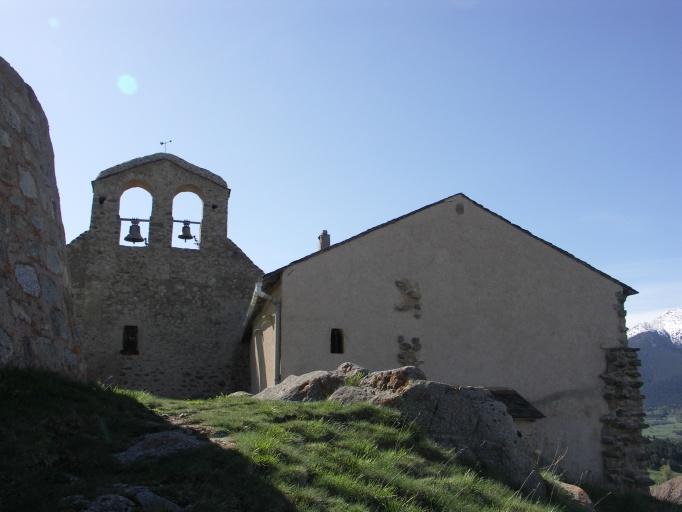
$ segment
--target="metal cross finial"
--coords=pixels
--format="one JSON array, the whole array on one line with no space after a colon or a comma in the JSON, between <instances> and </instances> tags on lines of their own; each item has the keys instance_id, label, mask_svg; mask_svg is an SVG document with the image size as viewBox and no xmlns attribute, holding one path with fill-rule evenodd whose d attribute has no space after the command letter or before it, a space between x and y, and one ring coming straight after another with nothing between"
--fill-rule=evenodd
<instances>
[{"instance_id":1,"label":"metal cross finial","mask_svg":"<svg viewBox=\"0 0 682 512\"><path fill-rule=\"evenodd\" d=\"M166 141L162 141L161 140L160 145L164 146L164 152L167 152L167 146L168 144L173 142L172 138L171 140Z\"/></svg>"}]
</instances>

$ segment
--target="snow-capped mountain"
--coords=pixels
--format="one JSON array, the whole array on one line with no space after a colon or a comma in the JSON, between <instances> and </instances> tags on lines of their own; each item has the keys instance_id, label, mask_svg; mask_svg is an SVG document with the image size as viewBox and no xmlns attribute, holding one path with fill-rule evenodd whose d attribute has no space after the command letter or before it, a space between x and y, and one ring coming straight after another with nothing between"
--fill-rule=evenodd
<instances>
[{"instance_id":1,"label":"snow-capped mountain","mask_svg":"<svg viewBox=\"0 0 682 512\"><path fill-rule=\"evenodd\" d=\"M675 406L682 406L682 309L672 309L652 321L639 324L628 330L629 345L640 349L639 356L642 363L641 374L644 385L642 391L646 398L646 405L652 407L664 405Z\"/></svg>"},{"instance_id":2,"label":"snow-capped mountain","mask_svg":"<svg viewBox=\"0 0 682 512\"><path fill-rule=\"evenodd\" d=\"M672 309L667 311L653 321L641 323L636 325L628 331L628 335L631 339L635 336L643 332L650 331L656 331L661 334L666 333L668 334L672 343L678 344L682 345L682 308L680 309Z\"/></svg>"}]
</instances>

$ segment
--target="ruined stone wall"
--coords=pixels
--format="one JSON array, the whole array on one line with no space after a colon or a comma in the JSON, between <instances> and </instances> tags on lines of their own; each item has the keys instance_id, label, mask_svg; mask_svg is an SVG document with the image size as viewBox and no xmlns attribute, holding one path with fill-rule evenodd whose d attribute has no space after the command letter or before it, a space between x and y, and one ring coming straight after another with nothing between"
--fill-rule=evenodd
<instances>
[{"instance_id":1,"label":"ruined stone wall","mask_svg":"<svg viewBox=\"0 0 682 512\"><path fill-rule=\"evenodd\" d=\"M41 367L76 376L82 373L78 345L73 335L70 313L71 304L68 289L68 276L65 270L65 245L60 213L59 197L54 172L54 159L47 119L33 91L10 66L0 57L0 366Z\"/></svg>"},{"instance_id":2,"label":"ruined stone wall","mask_svg":"<svg viewBox=\"0 0 682 512\"><path fill-rule=\"evenodd\" d=\"M647 455L644 447L646 441L642 435L642 430L648 426L644 422L643 398L640 392L642 382L638 369L640 362L637 353L638 349L625 346L606 350L606 372L601 376L605 384L604 397L609 405L609 413L602 417L603 428L602 437L605 470L609 483L618 488L634 488L647 489L654 482L648 477L647 466Z\"/></svg>"},{"instance_id":3,"label":"ruined stone wall","mask_svg":"<svg viewBox=\"0 0 682 512\"><path fill-rule=\"evenodd\" d=\"M159 154L134 160L101 173L93 183L93 195L91 228L68 246L69 264L73 279L76 320L82 336L89 378L172 397L207 396L249 387L248 346L239 342L244 318L254 285L261 272L227 236L227 211L229 190L221 178L169 154ZM153 199L148 246L127 247L119 245L119 199L125 190L138 186L148 190ZM204 202L200 251L171 247L173 197L181 191L194 191ZM138 326L138 354L121 354L124 326Z\"/></svg>"}]
</instances>

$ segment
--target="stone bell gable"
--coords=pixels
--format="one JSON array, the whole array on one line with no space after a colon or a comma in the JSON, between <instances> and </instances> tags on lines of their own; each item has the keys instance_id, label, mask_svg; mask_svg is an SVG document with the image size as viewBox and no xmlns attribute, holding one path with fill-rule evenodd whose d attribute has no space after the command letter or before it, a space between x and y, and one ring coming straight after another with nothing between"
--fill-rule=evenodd
<instances>
[{"instance_id":1,"label":"stone bell gable","mask_svg":"<svg viewBox=\"0 0 682 512\"><path fill-rule=\"evenodd\" d=\"M68 245L68 260L73 282L76 324L82 336L84 358L88 363L88 378L174 397L204 396L248 387L248 352L239 342L241 328L254 284L262 272L227 236L228 202L231 191L221 177L170 154L160 153L129 161L101 172L93 182L93 196L90 228ZM188 246L172 247L173 225L185 219L173 219L173 199L182 192L193 192L202 202L201 218L186 226L192 233ZM149 216L130 219L120 217L120 200L125 191L138 187L151 194L152 206ZM135 246L120 245L121 233L134 224L144 229Z\"/></svg>"}]
</instances>

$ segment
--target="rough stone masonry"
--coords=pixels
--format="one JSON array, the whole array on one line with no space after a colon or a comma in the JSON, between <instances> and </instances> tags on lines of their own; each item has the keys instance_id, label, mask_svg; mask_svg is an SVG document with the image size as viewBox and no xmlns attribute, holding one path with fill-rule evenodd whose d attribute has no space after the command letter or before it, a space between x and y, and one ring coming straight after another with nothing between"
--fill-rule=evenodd
<instances>
[{"instance_id":1,"label":"rough stone masonry","mask_svg":"<svg viewBox=\"0 0 682 512\"><path fill-rule=\"evenodd\" d=\"M68 290L69 279L65 263L65 241L54 169L54 158L47 119L33 91L7 62L0 57L0 366L37 367L50 369L78 377L83 373L78 342L74 336L71 320L71 298Z\"/></svg>"},{"instance_id":2,"label":"rough stone masonry","mask_svg":"<svg viewBox=\"0 0 682 512\"><path fill-rule=\"evenodd\" d=\"M73 285L76 324L82 336L88 378L177 398L213 395L248 388L248 346L240 342L244 318L254 285L262 272L227 236L228 199L231 191L219 176L168 153L160 153L132 160L101 172L93 183L91 228L68 245L68 256ZM144 188L152 197L148 240L135 246L119 245L119 235L126 227L119 215L120 198L125 191L134 187ZM193 192L204 202L201 224L190 227L200 235L200 250L172 247L174 197L181 192Z\"/></svg>"}]
</instances>

